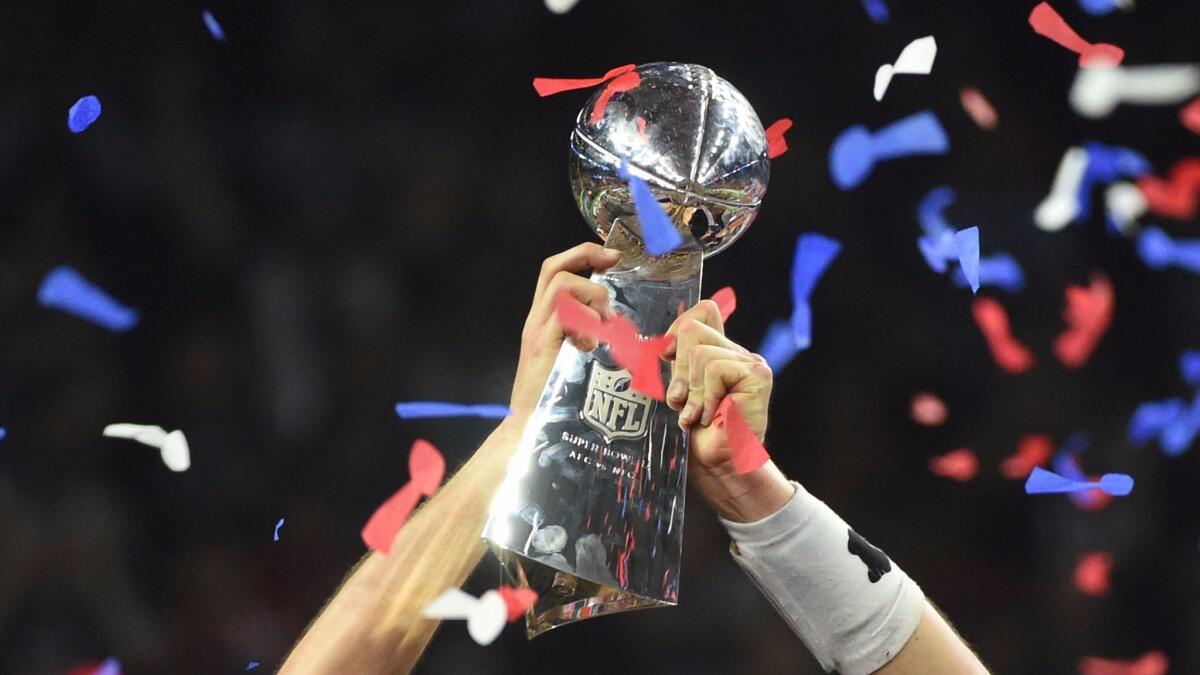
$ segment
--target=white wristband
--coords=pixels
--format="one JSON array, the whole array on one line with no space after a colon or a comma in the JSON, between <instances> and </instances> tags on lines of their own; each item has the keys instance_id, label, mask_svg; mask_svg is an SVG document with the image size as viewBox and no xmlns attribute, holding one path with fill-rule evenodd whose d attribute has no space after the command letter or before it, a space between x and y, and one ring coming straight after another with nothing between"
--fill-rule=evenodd
<instances>
[{"instance_id":1,"label":"white wristband","mask_svg":"<svg viewBox=\"0 0 1200 675\"><path fill-rule=\"evenodd\" d=\"M851 529L836 513L794 481L795 493L789 502L774 514L753 523L737 523L720 519L732 538L731 551L735 559L827 671L836 669L843 675L867 675L889 662L907 642L918 625L926 601L920 588L898 566Z\"/></svg>"}]
</instances>

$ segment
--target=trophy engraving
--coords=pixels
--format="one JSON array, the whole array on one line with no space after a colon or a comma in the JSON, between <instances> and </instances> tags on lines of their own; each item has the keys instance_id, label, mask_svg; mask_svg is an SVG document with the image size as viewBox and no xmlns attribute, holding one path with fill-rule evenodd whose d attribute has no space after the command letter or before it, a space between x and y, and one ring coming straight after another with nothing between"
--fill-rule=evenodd
<instances>
[{"instance_id":1,"label":"trophy engraving","mask_svg":"<svg viewBox=\"0 0 1200 675\"><path fill-rule=\"evenodd\" d=\"M531 587L540 597L527 614L527 636L532 637L561 624L610 613L677 603L686 479L687 439L670 407L632 388L630 373L615 363L605 345L584 354L565 342L493 503L483 535L497 555L508 583ZM654 63L637 67L638 86L598 90L579 113L570 142L570 177L573 194L583 216L609 247L622 251L619 263L591 279L607 287L613 309L633 321L641 337L664 334L681 309L699 301L702 260L730 246L751 224L765 194L769 168L766 140L758 117L741 93L706 67L680 63ZM630 173L645 180L684 240L684 245L657 258L647 253L628 184L617 175L624 161ZM667 381L670 366L662 362L659 374Z\"/></svg>"}]
</instances>

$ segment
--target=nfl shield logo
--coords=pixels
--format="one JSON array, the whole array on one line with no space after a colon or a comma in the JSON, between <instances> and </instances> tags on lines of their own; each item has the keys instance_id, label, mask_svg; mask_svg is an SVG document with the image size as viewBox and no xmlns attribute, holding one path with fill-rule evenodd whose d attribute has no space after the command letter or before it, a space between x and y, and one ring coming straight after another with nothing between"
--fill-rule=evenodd
<instances>
[{"instance_id":1,"label":"nfl shield logo","mask_svg":"<svg viewBox=\"0 0 1200 675\"><path fill-rule=\"evenodd\" d=\"M626 369L610 369L593 360L582 416L585 422L600 432L609 440L621 438L635 439L644 435L649 427L647 423L652 402L649 397L631 388L631 375Z\"/></svg>"}]
</instances>

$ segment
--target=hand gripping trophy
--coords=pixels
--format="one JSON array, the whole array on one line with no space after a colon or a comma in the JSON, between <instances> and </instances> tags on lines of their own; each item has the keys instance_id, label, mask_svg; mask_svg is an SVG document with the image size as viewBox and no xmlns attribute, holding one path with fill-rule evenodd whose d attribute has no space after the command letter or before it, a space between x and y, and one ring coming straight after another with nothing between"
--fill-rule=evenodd
<instances>
[{"instance_id":1,"label":"hand gripping trophy","mask_svg":"<svg viewBox=\"0 0 1200 675\"><path fill-rule=\"evenodd\" d=\"M558 625L613 612L677 604L678 595L688 440L670 407L631 388L631 374L614 363L606 345L584 354L565 342L492 506L483 535L497 555L510 584L532 587L540 596L527 615L527 635L531 638ZM583 216L609 247L622 251L620 263L592 279L608 288L614 310L632 320L643 338L665 333L680 310L698 303L703 259L722 251L742 235L754 219L765 194L769 172L768 147L761 123L749 103L733 86L704 66L665 62L638 66L635 87L604 87L580 110L570 142L570 176L573 194ZM630 174L645 180L683 238L683 246L656 258L647 252L628 183L617 174L624 161ZM661 377L668 378L667 364L662 364Z\"/></svg>"}]
</instances>

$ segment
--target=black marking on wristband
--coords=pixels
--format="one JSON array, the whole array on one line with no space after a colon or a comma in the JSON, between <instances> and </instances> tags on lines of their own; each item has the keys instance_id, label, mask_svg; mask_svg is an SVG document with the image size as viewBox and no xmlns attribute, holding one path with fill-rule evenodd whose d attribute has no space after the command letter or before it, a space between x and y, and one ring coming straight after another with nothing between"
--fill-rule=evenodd
<instances>
[{"instance_id":1,"label":"black marking on wristband","mask_svg":"<svg viewBox=\"0 0 1200 675\"><path fill-rule=\"evenodd\" d=\"M851 529L848 529L848 552L860 558L867 568L868 579L872 583L876 583L885 574L891 571L891 564L886 555L879 549L873 546L863 537Z\"/></svg>"}]
</instances>

